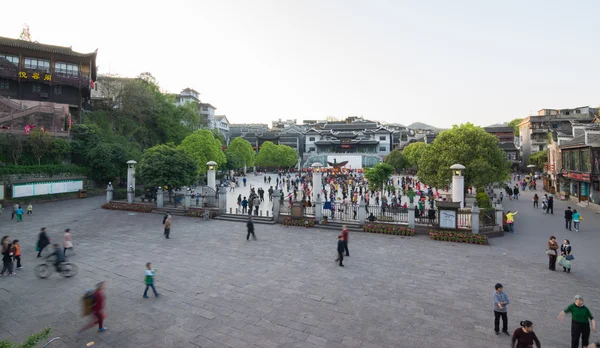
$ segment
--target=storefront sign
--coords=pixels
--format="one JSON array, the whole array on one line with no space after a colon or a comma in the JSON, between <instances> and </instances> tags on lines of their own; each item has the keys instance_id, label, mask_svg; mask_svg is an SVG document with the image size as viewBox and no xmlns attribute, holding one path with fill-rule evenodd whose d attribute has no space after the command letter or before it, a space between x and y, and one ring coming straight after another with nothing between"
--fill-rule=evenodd
<instances>
[{"instance_id":1,"label":"storefront sign","mask_svg":"<svg viewBox=\"0 0 600 348\"><path fill-rule=\"evenodd\" d=\"M568 172L566 176L571 179L574 180L581 181L585 181L589 182L590 180L590 174L588 173L580 173ZM565 176L564 172L563 171L563 176Z\"/></svg>"},{"instance_id":2,"label":"storefront sign","mask_svg":"<svg viewBox=\"0 0 600 348\"><path fill-rule=\"evenodd\" d=\"M19 78L22 79L28 79L39 80L43 78L44 81L51 81L52 79L52 75L50 74L43 74L43 76L38 72L34 72L30 75L28 75L28 73L24 71L20 71L19 74Z\"/></svg>"},{"instance_id":3,"label":"storefront sign","mask_svg":"<svg viewBox=\"0 0 600 348\"><path fill-rule=\"evenodd\" d=\"M582 183L580 187L581 191L580 197L587 197L589 193L588 184L589 183Z\"/></svg>"}]
</instances>

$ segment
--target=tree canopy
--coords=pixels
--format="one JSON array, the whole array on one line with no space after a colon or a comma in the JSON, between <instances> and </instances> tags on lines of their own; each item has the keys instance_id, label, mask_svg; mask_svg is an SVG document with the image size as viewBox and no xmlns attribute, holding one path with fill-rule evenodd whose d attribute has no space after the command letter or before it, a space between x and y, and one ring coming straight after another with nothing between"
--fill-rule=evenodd
<instances>
[{"instance_id":1,"label":"tree canopy","mask_svg":"<svg viewBox=\"0 0 600 348\"><path fill-rule=\"evenodd\" d=\"M34 129L29 136L28 142L30 146L32 152L38 162L38 165L41 164L41 158L47 153L51 151L53 138L48 134L38 129Z\"/></svg>"},{"instance_id":2,"label":"tree canopy","mask_svg":"<svg viewBox=\"0 0 600 348\"><path fill-rule=\"evenodd\" d=\"M244 164L247 166L254 166L255 162L255 152L249 142L241 137L237 137L231 140L226 150L226 154L228 157L230 153L235 154L240 158L241 162L241 166L236 168L240 168L244 166ZM229 162L229 156L228 159Z\"/></svg>"},{"instance_id":3,"label":"tree canopy","mask_svg":"<svg viewBox=\"0 0 600 348\"><path fill-rule=\"evenodd\" d=\"M383 184L389 179L394 172L394 167L386 163L380 163L371 168L367 170L364 175L367 180L369 185L369 189L374 191L382 188Z\"/></svg>"},{"instance_id":4,"label":"tree canopy","mask_svg":"<svg viewBox=\"0 0 600 348\"><path fill-rule=\"evenodd\" d=\"M419 162L418 177L425 184L440 188L450 184L452 174L449 167L455 164L462 164L467 168L462 172L465 179L465 187L471 186L480 187L503 182L509 177L510 164L504 151L499 147L497 137L486 132L483 128L467 123L442 132L437 137L434 142L426 147Z\"/></svg>"},{"instance_id":5,"label":"tree canopy","mask_svg":"<svg viewBox=\"0 0 600 348\"><path fill-rule=\"evenodd\" d=\"M543 150L543 151L536 152L530 155L528 159L529 164L531 164L535 165L538 169L542 169L544 166L548 161L548 155L547 150Z\"/></svg>"},{"instance_id":6,"label":"tree canopy","mask_svg":"<svg viewBox=\"0 0 600 348\"><path fill-rule=\"evenodd\" d=\"M399 172L406 167L407 163L406 159L405 158L400 150L393 150L385 157L384 162L390 165L394 168L396 172Z\"/></svg>"},{"instance_id":7,"label":"tree canopy","mask_svg":"<svg viewBox=\"0 0 600 348\"><path fill-rule=\"evenodd\" d=\"M292 148L286 145L277 145L267 140L261 147L255 161L258 166L266 168L292 167L296 165L298 161L298 157L296 151Z\"/></svg>"},{"instance_id":8,"label":"tree canopy","mask_svg":"<svg viewBox=\"0 0 600 348\"><path fill-rule=\"evenodd\" d=\"M419 162L425 149L427 146L427 144L423 142L416 142L407 145L402 151L402 154L408 165L412 167L419 167Z\"/></svg>"},{"instance_id":9,"label":"tree canopy","mask_svg":"<svg viewBox=\"0 0 600 348\"><path fill-rule=\"evenodd\" d=\"M194 183L197 178L197 165L195 160L183 150L178 148L172 144L166 144L164 145L157 145L144 151L137 169L136 176L139 180L145 184L157 187L167 186L171 190L176 187L188 186Z\"/></svg>"},{"instance_id":10,"label":"tree canopy","mask_svg":"<svg viewBox=\"0 0 600 348\"><path fill-rule=\"evenodd\" d=\"M222 150L221 143L218 139L215 139L213 134L210 130L204 129L200 129L185 138L178 147L191 156L196 161L198 173L202 174L207 172L207 167L206 163L210 161L215 161L219 166L224 167L226 163L226 156Z\"/></svg>"},{"instance_id":11,"label":"tree canopy","mask_svg":"<svg viewBox=\"0 0 600 348\"><path fill-rule=\"evenodd\" d=\"M513 128L514 130L514 134L515 136L519 136L520 135L520 131L518 125L522 122L522 118L515 118L508 123L508 126Z\"/></svg>"}]
</instances>

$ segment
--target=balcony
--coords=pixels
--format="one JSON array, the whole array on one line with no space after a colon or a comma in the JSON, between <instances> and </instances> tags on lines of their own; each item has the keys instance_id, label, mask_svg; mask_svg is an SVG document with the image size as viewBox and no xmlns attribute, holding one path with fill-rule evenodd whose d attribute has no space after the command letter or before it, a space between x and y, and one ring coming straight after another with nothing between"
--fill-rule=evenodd
<instances>
[{"instance_id":1,"label":"balcony","mask_svg":"<svg viewBox=\"0 0 600 348\"><path fill-rule=\"evenodd\" d=\"M17 80L18 78L18 67L15 65L7 65L3 66L0 66L0 78L6 79Z\"/></svg>"}]
</instances>

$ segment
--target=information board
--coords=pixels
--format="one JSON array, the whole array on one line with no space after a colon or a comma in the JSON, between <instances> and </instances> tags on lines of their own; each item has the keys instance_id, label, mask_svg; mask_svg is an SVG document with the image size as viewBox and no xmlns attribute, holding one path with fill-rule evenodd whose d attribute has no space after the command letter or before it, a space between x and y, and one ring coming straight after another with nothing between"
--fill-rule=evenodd
<instances>
[{"instance_id":1,"label":"information board","mask_svg":"<svg viewBox=\"0 0 600 348\"><path fill-rule=\"evenodd\" d=\"M0 185L0 201L3 201L5 196L5 187L2 183L2 185Z\"/></svg>"},{"instance_id":2,"label":"information board","mask_svg":"<svg viewBox=\"0 0 600 348\"><path fill-rule=\"evenodd\" d=\"M13 184L13 197L16 198L34 196L53 194L72 192L76 192L83 189L83 180L79 179L80 180L65 180L53 182L30 183L18 184Z\"/></svg>"},{"instance_id":3,"label":"information board","mask_svg":"<svg viewBox=\"0 0 600 348\"><path fill-rule=\"evenodd\" d=\"M456 229L456 213L458 213L454 210L440 210L440 228Z\"/></svg>"},{"instance_id":4,"label":"information board","mask_svg":"<svg viewBox=\"0 0 600 348\"><path fill-rule=\"evenodd\" d=\"M29 196L33 196L33 184L22 184L20 185L13 185L13 198L25 197Z\"/></svg>"}]
</instances>

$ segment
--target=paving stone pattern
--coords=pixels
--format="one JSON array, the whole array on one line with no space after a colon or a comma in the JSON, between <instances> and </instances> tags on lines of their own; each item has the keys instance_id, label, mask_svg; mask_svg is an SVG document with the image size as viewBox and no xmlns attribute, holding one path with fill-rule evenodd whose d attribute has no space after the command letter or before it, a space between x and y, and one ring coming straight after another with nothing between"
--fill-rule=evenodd
<instances>
[{"instance_id":1,"label":"paving stone pattern","mask_svg":"<svg viewBox=\"0 0 600 348\"><path fill-rule=\"evenodd\" d=\"M246 241L245 225L174 216L170 241L162 237L161 215L101 210L102 197L86 199L35 205L33 216L18 224L5 213L0 219L0 232L21 240L24 268L15 276L0 278L0 338L23 339L29 334L49 325L60 339L53 347L84 347L87 342L94 341L94 347L449 347L507 347L511 338L493 334L492 293L495 282L503 283L511 301L508 317L510 330L514 330L522 319L532 320L544 347L568 347L570 325L556 321L557 313L568 304L576 293L582 294L594 314L600 315L597 274L597 231L590 227L600 219L587 213L588 224L575 238L574 249L577 259L572 274L548 271L544 248L549 229L555 228L562 215L546 219L529 207L530 198L511 204L520 210L517 220L517 234L493 240L491 246L469 245L432 241L424 237L404 237L358 233L350 234L350 255L342 269L335 264L337 232L316 229L288 228L278 225L256 225L257 241ZM62 242L62 229L72 228L76 255L69 259L81 268L78 277L66 280L55 274L48 280L35 279L32 268L41 261L35 259L35 242L40 226L47 226L52 240ZM107 332L99 333L92 329L77 338L74 333L86 322L81 316L80 296L99 281L107 281ZM142 299L145 262L152 262L157 271L156 286L162 297ZM579 247L587 243L595 246Z\"/></svg>"}]
</instances>

